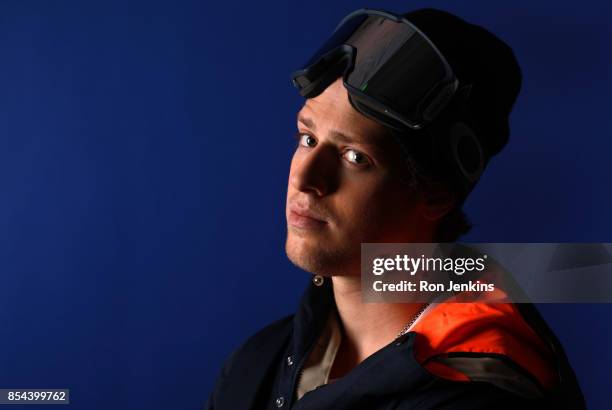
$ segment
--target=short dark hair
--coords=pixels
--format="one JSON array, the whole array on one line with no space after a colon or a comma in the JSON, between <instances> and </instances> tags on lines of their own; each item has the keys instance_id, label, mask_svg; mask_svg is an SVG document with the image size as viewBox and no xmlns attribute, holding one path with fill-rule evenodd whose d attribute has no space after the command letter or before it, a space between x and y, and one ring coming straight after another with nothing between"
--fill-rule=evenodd
<instances>
[{"instance_id":1,"label":"short dark hair","mask_svg":"<svg viewBox=\"0 0 612 410\"><path fill-rule=\"evenodd\" d=\"M395 140L403 156L402 180L409 192L425 192L431 189L432 183L438 183L455 197L456 203L450 211L440 219L433 238L433 242L454 242L460 237L468 233L472 229L472 224L462 208L465 193L455 188L438 168L434 158L430 155L431 151L427 138L419 133L402 132L385 127L388 135Z\"/></svg>"}]
</instances>

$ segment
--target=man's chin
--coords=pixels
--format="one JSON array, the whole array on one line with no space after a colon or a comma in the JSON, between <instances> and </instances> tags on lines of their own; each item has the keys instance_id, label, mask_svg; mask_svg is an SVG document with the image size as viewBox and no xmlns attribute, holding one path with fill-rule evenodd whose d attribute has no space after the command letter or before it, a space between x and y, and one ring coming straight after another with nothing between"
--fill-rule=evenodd
<instances>
[{"instance_id":1,"label":"man's chin","mask_svg":"<svg viewBox=\"0 0 612 410\"><path fill-rule=\"evenodd\" d=\"M308 272L325 276L342 275L348 274L350 270L349 266L354 265L351 261L356 263L358 267L360 262L359 246L356 252L350 252L350 249L339 249L333 246L328 242L324 242L314 239L294 236L292 233L288 233L285 249L288 259L296 266Z\"/></svg>"},{"instance_id":2,"label":"man's chin","mask_svg":"<svg viewBox=\"0 0 612 410\"><path fill-rule=\"evenodd\" d=\"M285 249L288 259L296 266L310 273L324 275L330 271L329 256L326 251L314 241L311 242L304 238L300 237L295 237L289 232L285 245Z\"/></svg>"}]
</instances>

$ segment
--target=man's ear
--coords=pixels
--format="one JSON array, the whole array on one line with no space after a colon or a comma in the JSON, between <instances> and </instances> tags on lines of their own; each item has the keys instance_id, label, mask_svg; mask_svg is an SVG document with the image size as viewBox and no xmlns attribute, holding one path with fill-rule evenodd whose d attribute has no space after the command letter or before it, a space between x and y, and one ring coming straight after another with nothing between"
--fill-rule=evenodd
<instances>
[{"instance_id":1,"label":"man's ear","mask_svg":"<svg viewBox=\"0 0 612 410\"><path fill-rule=\"evenodd\" d=\"M445 184L438 182L430 182L427 190L423 195L423 214L425 218L432 221L441 219L445 215L451 211L456 201L455 196L448 188Z\"/></svg>"}]
</instances>

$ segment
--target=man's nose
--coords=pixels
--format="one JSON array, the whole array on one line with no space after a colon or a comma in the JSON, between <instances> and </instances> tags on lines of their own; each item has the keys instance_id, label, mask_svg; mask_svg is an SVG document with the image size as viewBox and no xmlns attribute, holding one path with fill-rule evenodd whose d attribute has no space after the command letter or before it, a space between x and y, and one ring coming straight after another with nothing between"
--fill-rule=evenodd
<instances>
[{"instance_id":1,"label":"man's nose","mask_svg":"<svg viewBox=\"0 0 612 410\"><path fill-rule=\"evenodd\" d=\"M310 192L319 196L324 196L336 189L338 178L338 165L339 158L334 148L322 145L320 145L302 154L295 154L292 160L290 175L290 184L296 189L303 192Z\"/></svg>"}]
</instances>

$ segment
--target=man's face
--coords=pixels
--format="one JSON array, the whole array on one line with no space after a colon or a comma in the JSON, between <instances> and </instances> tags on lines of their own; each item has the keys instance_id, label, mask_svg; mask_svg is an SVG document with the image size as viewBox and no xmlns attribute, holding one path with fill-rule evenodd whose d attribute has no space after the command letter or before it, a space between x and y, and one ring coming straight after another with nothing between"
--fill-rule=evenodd
<instances>
[{"instance_id":1,"label":"man's face","mask_svg":"<svg viewBox=\"0 0 612 410\"><path fill-rule=\"evenodd\" d=\"M382 126L359 113L350 105L347 92L339 78L316 98L308 99L298 115L297 126L297 147L291 162L286 206L287 228L286 252L292 262L306 271L327 275L358 275L360 270L360 243L365 242L427 242L431 240L431 222L422 216L423 202L420 196L410 190L402 180L405 175L402 156L396 143L384 131Z\"/></svg>"}]
</instances>

